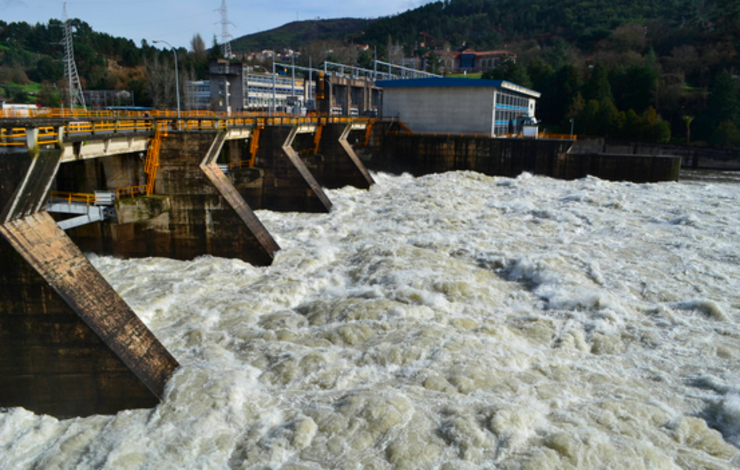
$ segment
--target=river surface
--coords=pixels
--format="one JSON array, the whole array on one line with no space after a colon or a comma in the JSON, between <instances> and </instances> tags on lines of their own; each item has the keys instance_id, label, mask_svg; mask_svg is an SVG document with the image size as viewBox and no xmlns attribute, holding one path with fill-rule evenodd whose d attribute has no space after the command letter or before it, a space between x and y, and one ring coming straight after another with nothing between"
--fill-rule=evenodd
<instances>
[{"instance_id":1,"label":"river surface","mask_svg":"<svg viewBox=\"0 0 740 470\"><path fill-rule=\"evenodd\" d=\"M375 174L377 184L368 191L347 188L327 192L335 206L329 214L257 212L282 248L271 267L258 268L234 259L203 257L186 262L160 258L129 260L91 256L92 262L180 362L159 407L63 421L16 408L0 411L0 468L5 469L446 469L740 469L740 174L687 172L680 183L646 184L616 183L590 178L568 182L524 174L517 178L487 177L471 171L419 177Z\"/></svg>"}]
</instances>

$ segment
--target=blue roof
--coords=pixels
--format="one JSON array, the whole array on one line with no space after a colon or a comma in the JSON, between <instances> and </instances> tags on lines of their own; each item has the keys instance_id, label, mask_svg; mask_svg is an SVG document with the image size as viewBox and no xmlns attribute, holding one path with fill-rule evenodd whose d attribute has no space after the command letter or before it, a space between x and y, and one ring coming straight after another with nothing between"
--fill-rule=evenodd
<instances>
[{"instance_id":1,"label":"blue roof","mask_svg":"<svg viewBox=\"0 0 740 470\"><path fill-rule=\"evenodd\" d=\"M429 87L434 88L467 87L486 87L505 88L532 96L539 97L540 93L510 82L503 80L477 79L460 78L421 78L417 79L384 80L376 81L376 86L384 88L422 88Z\"/></svg>"}]
</instances>

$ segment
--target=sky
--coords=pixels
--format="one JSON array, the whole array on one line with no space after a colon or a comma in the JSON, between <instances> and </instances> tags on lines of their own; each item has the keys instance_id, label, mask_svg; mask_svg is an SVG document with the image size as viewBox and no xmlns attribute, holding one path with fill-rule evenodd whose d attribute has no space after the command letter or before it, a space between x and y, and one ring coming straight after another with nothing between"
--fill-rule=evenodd
<instances>
[{"instance_id":1,"label":"sky","mask_svg":"<svg viewBox=\"0 0 740 470\"><path fill-rule=\"evenodd\" d=\"M89 24L95 31L132 39L139 45L144 38L151 44L152 40L168 41L172 46L190 48L190 42L195 33L199 33L209 48L213 42L213 36L217 35L220 44L222 30L220 9L222 0L73 0L65 2L68 18L78 18ZM229 21L228 32L235 38L275 28L287 23L298 20L341 18L345 17L370 18L393 15L421 5L425 0L334 0L316 1L298 0L262 1L226 0ZM52 18L61 19L64 2L41 0L0 0L0 20L7 22L24 21L31 24L46 23Z\"/></svg>"}]
</instances>

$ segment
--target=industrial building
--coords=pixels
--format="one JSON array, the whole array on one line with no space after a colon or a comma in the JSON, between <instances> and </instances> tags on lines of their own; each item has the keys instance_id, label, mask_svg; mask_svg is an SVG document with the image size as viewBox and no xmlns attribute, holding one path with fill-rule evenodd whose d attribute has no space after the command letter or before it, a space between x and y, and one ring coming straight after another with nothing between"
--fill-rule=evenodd
<instances>
[{"instance_id":1,"label":"industrial building","mask_svg":"<svg viewBox=\"0 0 740 470\"><path fill-rule=\"evenodd\" d=\"M273 107L278 110L287 110L296 106L303 106L309 98L306 81L301 77L295 77L276 74L255 72L253 68L241 63L232 63L226 59L212 60L209 66L210 79L207 85L210 91L210 103L214 110L228 113L246 110L265 110ZM201 82L201 86L206 87L205 83Z\"/></svg>"},{"instance_id":2,"label":"industrial building","mask_svg":"<svg viewBox=\"0 0 740 470\"><path fill-rule=\"evenodd\" d=\"M385 80L376 82L383 90L382 117L397 118L414 133L471 134L480 134L499 137L520 134L533 137L537 135L535 111L536 99L540 97L540 93L507 81L457 78L424 78L404 80Z\"/></svg>"}]
</instances>

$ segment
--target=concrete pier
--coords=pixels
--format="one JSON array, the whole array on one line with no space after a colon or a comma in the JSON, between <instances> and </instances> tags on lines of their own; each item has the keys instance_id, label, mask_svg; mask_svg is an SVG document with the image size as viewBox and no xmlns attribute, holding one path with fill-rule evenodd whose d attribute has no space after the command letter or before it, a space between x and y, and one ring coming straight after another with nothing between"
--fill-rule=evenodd
<instances>
[{"instance_id":1,"label":"concrete pier","mask_svg":"<svg viewBox=\"0 0 740 470\"><path fill-rule=\"evenodd\" d=\"M322 158L321 166L317 170L317 179L322 186L329 188L338 188L349 185L359 188L366 189L375 183L372 177L354 150L348 139L351 133L364 135L367 124L355 127L351 124L324 124L318 151Z\"/></svg>"},{"instance_id":2,"label":"concrete pier","mask_svg":"<svg viewBox=\"0 0 740 470\"><path fill-rule=\"evenodd\" d=\"M215 162L225 143L224 131L217 133L184 132L171 134L163 139L159 156L159 165L153 195L122 199L116 202L117 220L91 225L70 230L70 236L85 250L126 258L133 257L162 256L177 259L191 259L206 254L217 256L238 258L256 265L269 265L279 247ZM109 161L112 157L101 159L99 171L69 171L73 174L65 179L79 186L103 188L133 186L145 182L143 163L139 157L116 157L117 162ZM97 163L89 162L88 167L94 167Z\"/></svg>"},{"instance_id":3,"label":"concrete pier","mask_svg":"<svg viewBox=\"0 0 740 470\"><path fill-rule=\"evenodd\" d=\"M62 158L61 150L45 151L33 148L25 159L9 158L3 161L0 192L0 236L0 257L4 266L0 273L0 396L0 406L22 406L33 411L61 417L117 412L123 409L154 406L163 395L166 381L179 364L89 262L83 254L44 210L47 195ZM10 180L9 175L21 175L18 179Z\"/></svg>"},{"instance_id":4,"label":"concrete pier","mask_svg":"<svg viewBox=\"0 0 740 470\"><path fill-rule=\"evenodd\" d=\"M581 178L590 175L608 180L642 182L677 181L681 164L681 157L669 155L628 155L597 153L573 153L573 141L567 140L495 138L460 135L416 135L390 132L389 125L376 125L373 129L371 150L362 153L368 167L379 171L408 172L417 175L459 170L470 170L493 176L508 176L513 177L525 172L565 179Z\"/></svg>"},{"instance_id":5,"label":"concrete pier","mask_svg":"<svg viewBox=\"0 0 740 470\"><path fill-rule=\"evenodd\" d=\"M236 168L231 171L235 185L248 204L257 209L266 209L282 211L328 212L331 208L332 204L311 172L292 146L299 129L295 127L281 126L269 126L261 131L255 166L251 168ZM313 129L307 132L313 133Z\"/></svg>"},{"instance_id":6,"label":"concrete pier","mask_svg":"<svg viewBox=\"0 0 740 470\"><path fill-rule=\"evenodd\" d=\"M489 175L504 176L516 176L526 171L537 174L553 175L555 165L558 155L566 153L572 141L556 140L539 140L507 139L458 135L441 136L425 135L384 134L380 125L373 128L376 149L372 153L372 159L365 164L372 169L396 172L409 172L415 175L461 170L470 170Z\"/></svg>"},{"instance_id":7,"label":"concrete pier","mask_svg":"<svg viewBox=\"0 0 740 470\"><path fill-rule=\"evenodd\" d=\"M553 176L564 179L578 179L589 175L604 179L616 181L628 181L638 183L648 183L678 180L681 167L681 158L677 156L591 153L580 153L576 154L562 154L558 156L553 172Z\"/></svg>"}]
</instances>

